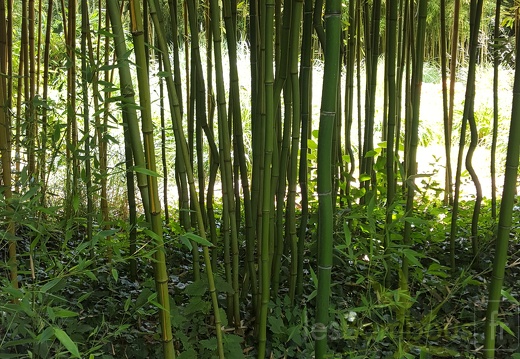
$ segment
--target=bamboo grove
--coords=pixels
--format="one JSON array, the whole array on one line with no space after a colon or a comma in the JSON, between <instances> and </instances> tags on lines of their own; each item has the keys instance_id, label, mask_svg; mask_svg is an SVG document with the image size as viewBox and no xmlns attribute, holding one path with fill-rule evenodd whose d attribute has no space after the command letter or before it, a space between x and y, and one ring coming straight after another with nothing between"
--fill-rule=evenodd
<instances>
[{"instance_id":1,"label":"bamboo grove","mask_svg":"<svg viewBox=\"0 0 520 359\"><path fill-rule=\"evenodd\" d=\"M480 134L475 115L476 73L479 61L494 66L494 105L491 148L492 208L498 231L486 313L484 356L493 359L518 172L520 70L516 67L508 144L503 196L498 196L501 166L495 163L500 107L505 106L498 97L499 67L504 65L503 23L517 19L513 2L422 0L297 0L223 1L133 0L1 0L0 7L0 153L2 164L2 243L7 281L1 283L12 308L23 308L22 292L51 293L64 277L78 275L95 279L95 266L107 265L116 281L123 276L136 283L153 271L155 297L150 297L157 315L157 340L164 358L191 357L175 329L177 308L186 305L176 297L171 275L181 266L169 254L174 243L181 243L189 258L188 281L200 284L212 307L205 320L214 339L213 355L230 358L230 338L241 338L243 352L260 358L271 357L275 307L285 300L288 308L310 308L306 336L319 359L331 356L330 335L336 266L350 266L352 262L335 260L339 240L353 246L356 237L380 235L381 241L368 239L363 259L381 258L385 271L368 283L361 280L349 289L361 286L375 293L391 293L399 305L395 311L399 354L406 350L405 331L417 284L411 279L419 264L417 225L430 225L419 216L417 204L423 173L419 170L421 117L422 89L425 62L437 60L441 72L444 163L440 164L445 180L441 202L451 215L443 241L449 254L437 260L458 281L457 240L466 233L475 263L479 261L484 234L479 233L483 193L474 162ZM33 341L56 338L72 357L81 357L71 336L56 324L33 328ZM465 169L475 189L469 232L460 226L461 188ZM75 257L68 268L43 268L49 248L65 251L74 242ZM463 112L455 111L456 76L465 83ZM323 64L321 92L312 91L318 64ZM47 234L40 227L55 219L58 233ZM484 31L492 38L489 54L480 40ZM126 259L122 260L116 246L123 233ZM445 302L441 302L426 317L432 320ZM240 57L245 48L248 59L245 73ZM19 244L22 237L30 239L28 250ZM381 208L383 215L376 223L372 214ZM375 107L382 92L382 112ZM56 277L42 276L42 272L60 273ZM312 107L318 96L319 112Z\"/></svg>"}]
</instances>

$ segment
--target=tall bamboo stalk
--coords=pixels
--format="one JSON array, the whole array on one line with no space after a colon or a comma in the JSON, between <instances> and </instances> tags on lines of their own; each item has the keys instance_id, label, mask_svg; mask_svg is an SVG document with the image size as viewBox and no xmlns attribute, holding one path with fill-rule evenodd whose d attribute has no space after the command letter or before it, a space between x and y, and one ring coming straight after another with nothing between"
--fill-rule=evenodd
<instances>
[{"instance_id":1,"label":"tall bamboo stalk","mask_svg":"<svg viewBox=\"0 0 520 359\"><path fill-rule=\"evenodd\" d=\"M474 255L477 251L477 230L480 202L482 195L479 182L475 172L471 165L471 157L478 140L478 135L476 132L476 125L474 121L474 115L473 111L475 94L475 89L478 35L483 2L482 0L473 0L471 4L472 8L470 21L471 31L471 40L472 45L470 49L466 87L466 91L463 114L461 122L461 132L460 136L455 179L455 187L454 200L451 219L450 234L450 247L452 248L451 259L452 270L455 270L454 251L455 238L457 234L457 222L459 207L462 166L464 147L466 140L466 132L468 123L470 124L471 138L470 146L466 160L466 166L475 184L477 191L477 195L472 220L472 242Z\"/></svg>"},{"instance_id":2,"label":"tall bamboo stalk","mask_svg":"<svg viewBox=\"0 0 520 359\"><path fill-rule=\"evenodd\" d=\"M39 160L40 176L40 181L42 186L41 193L41 204L45 206L47 186L45 179L47 172L47 127L48 123L47 110L47 106L44 106L42 110L41 123L41 148ZM43 59L43 73L42 96L43 102L48 100L49 65L51 30L53 5L53 1L49 0L48 4L46 21L45 40Z\"/></svg>"},{"instance_id":3,"label":"tall bamboo stalk","mask_svg":"<svg viewBox=\"0 0 520 359\"><path fill-rule=\"evenodd\" d=\"M67 19L69 32L66 38L67 50L67 54L69 61L69 66L67 70L67 134L68 168L67 172L68 178L69 188L66 195L67 200L66 209L66 216L67 220L71 219L76 210L74 203L79 203L78 181L79 177L79 161L77 153L78 149L78 124L76 114L76 25L77 7L76 0L72 0L68 2L67 13Z\"/></svg>"},{"instance_id":4,"label":"tall bamboo stalk","mask_svg":"<svg viewBox=\"0 0 520 359\"><path fill-rule=\"evenodd\" d=\"M495 47L493 53L493 116L492 135L490 171L491 179L491 204L492 216L495 220L497 216L497 198L496 191L497 193L496 182L496 154L498 135L499 108L498 93L499 71L500 55L499 46L500 27L501 29L500 18L502 0L497 0L496 4L494 24L494 37L493 42Z\"/></svg>"},{"instance_id":5,"label":"tall bamboo stalk","mask_svg":"<svg viewBox=\"0 0 520 359\"><path fill-rule=\"evenodd\" d=\"M300 31L302 19L303 4L303 0L295 0L292 9L292 14L290 36L290 46L289 67L292 98L292 114L290 159L288 173L287 223L286 227L287 237L291 250L291 259L289 289L289 296L292 304L295 298L297 281L299 256L298 249L298 238L296 224L296 192L298 169L298 157L300 136L301 106L300 84L298 77L298 63L299 53ZM307 141L306 136L302 141Z\"/></svg>"},{"instance_id":6,"label":"tall bamboo stalk","mask_svg":"<svg viewBox=\"0 0 520 359\"><path fill-rule=\"evenodd\" d=\"M341 0L327 0L325 13L326 41L324 71L319 127L318 146L318 161L317 165L318 179L319 220L318 225L318 281L316 309L316 325L317 331L315 341L315 354L317 359L323 359L327 354L327 329L329 322L329 304L331 292L331 282L333 243L333 212L332 141L337 109L337 101L338 79L340 75L340 46L341 24Z\"/></svg>"},{"instance_id":7,"label":"tall bamboo stalk","mask_svg":"<svg viewBox=\"0 0 520 359\"><path fill-rule=\"evenodd\" d=\"M88 54L87 49L87 39L90 35L90 27L89 20L88 5L86 1L81 1L81 19L82 23L81 44L82 58L81 56L82 85L83 119L84 122L83 135L85 174L85 180L87 203L87 229L86 234L87 240L92 241L93 227L93 207L92 178L90 146L91 139L90 135L89 96L88 85L89 77L88 79L87 58ZM91 246L91 254L94 255L94 248Z\"/></svg>"},{"instance_id":8,"label":"tall bamboo stalk","mask_svg":"<svg viewBox=\"0 0 520 359\"><path fill-rule=\"evenodd\" d=\"M210 0L212 34L214 42L214 52L216 83L217 105L219 136L219 143L221 158L221 169L222 186L227 196L227 208L223 208L227 213L229 221L231 233L230 232L232 263L232 285L234 290L232 304L233 323L237 329L240 325L240 319L239 296L240 291L239 284L239 260L238 237L237 218L234 194L231 154L232 145L229 133L230 124L228 118L226 107L226 97L223 76L224 72L222 63L220 21L219 8L217 0ZM238 76L235 69L234 82L235 92L237 93ZM233 102L233 106L239 106L239 100L238 103ZM232 26L229 30L233 33ZM239 97L235 95L235 101ZM237 45L230 44L232 47ZM203 97L202 102L206 100ZM236 112L232 115L238 115Z\"/></svg>"},{"instance_id":9,"label":"tall bamboo stalk","mask_svg":"<svg viewBox=\"0 0 520 359\"><path fill-rule=\"evenodd\" d=\"M231 1L228 0L223 2L224 9L223 16L225 22L227 43L230 66L230 99L232 107L233 126L233 137L236 149L235 160L238 162L244 209L244 216L246 239L246 249L247 271L249 275L254 303L252 308L256 308L256 304L257 286L258 288L256 269L254 266L254 241L255 237L254 232L253 223L248 169L246 163L246 152L244 142L244 135L242 125L242 119L240 97L240 87L238 71L237 57L236 30L233 25L233 19L232 15L236 10L236 2L232 6ZM239 191L238 185L234 190ZM234 181L239 180L238 175ZM237 209L236 214L240 213Z\"/></svg>"},{"instance_id":10,"label":"tall bamboo stalk","mask_svg":"<svg viewBox=\"0 0 520 359\"><path fill-rule=\"evenodd\" d=\"M155 1L149 1L150 14L156 31L160 51L163 52L163 57L164 67L166 75L165 79L167 86L170 108L172 115L172 121L175 138L178 143L181 150L180 154L183 158L186 165L186 172L189 186L193 196L195 196L193 201L195 212L197 216L197 223L198 233L204 240L206 237L206 232L204 226L204 222L197 197L197 192L195 188L193 172L189 160L189 156L186 139L182 130L180 106L172 76L172 67L168 55L168 47L160 24ZM208 281L208 285L213 307L213 315L214 315L218 354L220 358L224 358L223 344L221 322L217 295L209 250L207 246L203 246L203 253Z\"/></svg>"},{"instance_id":11,"label":"tall bamboo stalk","mask_svg":"<svg viewBox=\"0 0 520 359\"><path fill-rule=\"evenodd\" d=\"M261 290L260 292L261 300L260 305L258 337L258 359L264 359L266 352L266 341L268 304L270 299L270 278L271 262L269 256L271 236L270 231L271 224L270 217L273 200L273 196L274 190L271 185L271 181L273 150L275 138L274 129L274 118L275 114L274 99L274 75L273 62L274 50L273 46L274 26L274 15L275 5L273 0L265 0L265 6L263 14L263 26L264 30L263 45L264 51L263 55L264 71L264 77L263 90L265 102L264 115L264 136L263 177L261 205L261 238L259 235L260 249Z\"/></svg>"},{"instance_id":12,"label":"tall bamboo stalk","mask_svg":"<svg viewBox=\"0 0 520 359\"><path fill-rule=\"evenodd\" d=\"M408 216L412 217L414 206L415 184L413 176L417 174L417 162L416 158L419 139L418 136L419 133L421 89L422 85L423 69L424 46L426 25L427 5L428 0L420 0L418 8L418 20L415 51L415 62L413 70L412 79L413 92L412 95L412 116L410 119L410 142L408 155L407 180L406 212ZM408 285L408 261L405 255L402 259L402 277L400 281L400 288L407 291ZM411 245L411 239L412 223L406 220L405 224L403 241L405 245Z\"/></svg>"},{"instance_id":13,"label":"tall bamboo stalk","mask_svg":"<svg viewBox=\"0 0 520 359\"><path fill-rule=\"evenodd\" d=\"M35 7L34 0L29 0L28 5L28 18L27 22L28 32L28 39L29 87L29 97L25 100L28 102L26 118L28 119L27 129L28 175L31 176L37 176L36 169L36 145L37 123L34 102L36 94L36 70L35 31Z\"/></svg>"},{"instance_id":14,"label":"tall bamboo stalk","mask_svg":"<svg viewBox=\"0 0 520 359\"><path fill-rule=\"evenodd\" d=\"M499 217L498 229L491 281L489 288L485 327L484 354L484 358L494 358L497 351L495 348L496 332L496 328L504 278L508 247L512 223L512 214L514 203L517 193L517 183L520 152L520 63L518 55L516 61L511 118L509 136L506 159L506 165L503 189ZM520 49L520 37L516 36L516 48Z\"/></svg>"},{"instance_id":15,"label":"tall bamboo stalk","mask_svg":"<svg viewBox=\"0 0 520 359\"><path fill-rule=\"evenodd\" d=\"M300 76L301 118L301 131L300 154L299 170L298 179L300 187L301 199L301 214L299 226L298 245L298 261L296 294L299 298L303 293L303 273L305 241L307 233L307 226L309 214L308 195L308 140L310 133L311 122L312 92L312 64L311 60L312 54L312 28L313 0L304 0L303 21L301 51Z\"/></svg>"},{"instance_id":16,"label":"tall bamboo stalk","mask_svg":"<svg viewBox=\"0 0 520 359\"><path fill-rule=\"evenodd\" d=\"M446 156L445 167L445 186L444 201L446 205L452 203L452 175L451 152L451 125L449 117L448 100L447 75L446 73L447 67L447 61L446 24L446 0L441 0L440 7L440 31L441 65L442 89L444 132L445 156Z\"/></svg>"},{"instance_id":17,"label":"tall bamboo stalk","mask_svg":"<svg viewBox=\"0 0 520 359\"><path fill-rule=\"evenodd\" d=\"M391 239L392 233L390 229L393 221L393 217L395 193L395 153L394 151L397 102L396 69L397 25L398 3L394 0L388 0L387 5L387 15L386 25L387 31L386 38L387 50L385 58L385 68L387 92L388 96L388 107L386 125L386 161L385 165L386 169L386 180L387 188L386 199L385 244L385 251L389 249L391 245ZM389 286L389 279L390 271L387 271L386 285Z\"/></svg>"},{"instance_id":18,"label":"tall bamboo stalk","mask_svg":"<svg viewBox=\"0 0 520 359\"><path fill-rule=\"evenodd\" d=\"M152 229L156 236L155 240L156 250L154 254L154 272L158 301L161 306L158 311L161 325L161 336L163 347L163 354L165 358L175 358L170 312L170 300L168 286L168 273L166 267L166 261L164 245L161 212L161 206L156 175L147 175L148 193L150 204L148 211ZM151 110L150 88L143 25L143 20L140 5L136 0L130 0L131 29L136 57L137 78L138 82L145 155L147 169L154 173L156 172L155 148L153 134L153 126Z\"/></svg>"},{"instance_id":19,"label":"tall bamboo stalk","mask_svg":"<svg viewBox=\"0 0 520 359\"><path fill-rule=\"evenodd\" d=\"M12 209L11 205L12 191L11 156L11 129L7 115L10 101L6 93L7 86L7 82L11 82L12 78L1 77L0 80L0 154L2 173L3 196L7 205L7 209ZM12 288L18 288L18 276L17 247L15 237L15 222L11 219L7 219L6 233L8 234L8 256L9 276ZM0 54L0 69L5 70L7 67L7 54L8 46L6 46ZM0 22L0 27L5 30L7 25L4 17Z\"/></svg>"}]
</instances>

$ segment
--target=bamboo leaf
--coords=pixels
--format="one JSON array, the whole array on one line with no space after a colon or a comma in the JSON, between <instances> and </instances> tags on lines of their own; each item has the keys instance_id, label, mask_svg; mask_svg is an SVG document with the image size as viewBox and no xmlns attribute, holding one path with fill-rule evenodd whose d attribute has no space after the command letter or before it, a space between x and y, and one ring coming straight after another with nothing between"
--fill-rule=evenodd
<instances>
[{"instance_id":1,"label":"bamboo leaf","mask_svg":"<svg viewBox=\"0 0 520 359\"><path fill-rule=\"evenodd\" d=\"M184 236L180 236L180 239L181 241L188 249L190 252L193 248L193 247L189 239Z\"/></svg>"},{"instance_id":2,"label":"bamboo leaf","mask_svg":"<svg viewBox=\"0 0 520 359\"><path fill-rule=\"evenodd\" d=\"M159 71L157 74L158 77L160 77L164 78L172 76L173 75L169 72L165 71Z\"/></svg>"},{"instance_id":3,"label":"bamboo leaf","mask_svg":"<svg viewBox=\"0 0 520 359\"><path fill-rule=\"evenodd\" d=\"M78 316L78 313L66 309L58 308L54 308L54 313L56 317L61 318L67 318L74 317Z\"/></svg>"},{"instance_id":4,"label":"bamboo leaf","mask_svg":"<svg viewBox=\"0 0 520 359\"><path fill-rule=\"evenodd\" d=\"M61 343L72 355L72 357L77 358L81 358L81 356L77 347L77 346L72 340L66 332L59 328L53 326L54 334L56 337Z\"/></svg>"},{"instance_id":5,"label":"bamboo leaf","mask_svg":"<svg viewBox=\"0 0 520 359\"><path fill-rule=\"evenodd\" d=\"M423 267L421 263L419 262L417 258L420 257L420 254L412 249L406 248L402 250L404 255L414 266L422 268Z\"/></svg>"},{"instance_id":6,"label":"bamboo leaf","mask_svg":"<svg viewBox=\"0 0 520 359\"><path fill-rule=\"evenodd\" d=\"M501 292L502 296L506 298L507 300L516 305L520 305L520 304L517 299L516 299L506 290L502 289Z\"/></svg>"},{"instance_id":7,"label":"bamboo leaf","mask_svg":"<svg viewBox=\"0 0 520 359\"><path fill-rule=\"evenodd\" d=\"M141 173L146 175L148 176L157 177L161 177L158 173L150 170L149 169L137 166L133 166L132 169L134 171L137 173Z\"/></svg>"},{"instance_id":8,"label":"bamboo leaf","mask_svg":"<svg viewBox=\"0 0 520 359\"><path fill-rule=\"evenodd\" d=\"M497 321L498 325L509 334L514 337L516 338L516 336L514 332L503 322L501 321Z\"/></svg>"},{"instance_id":9,"label":"bamboo leaf","mask_svg":"<svg viewBox=\"0 0 520 359\"><path fill-rule=\"evenodd\" d=\"M197 243L203 246L212 247L213 247L213 244L206 239L202 237L191 232L184 233L186 234L181 235L181 239L184 237Z\"/></svg>"},{"instance_id":10,"label":"bamboo leaf","mask_svg":"<svg viewBox=\"0 0 520 359\"><path fill-rule=\"evenodd\" d=\"M116 283L118 280L118 273L117 269L113 268L111 269L111 273Z\"/></svg>"},{"instance_id":11,"label":"bamboo leaf","mask_svg":"<svg viewBox=\"0 0 520 359\"><path fill-rule=\"evenodd\" d=\"M52 289L58 285L61 282L62 278L55 278L41 287L40 291L43 293L50 292L52 292Z\"/></svg>"}]
</instances>

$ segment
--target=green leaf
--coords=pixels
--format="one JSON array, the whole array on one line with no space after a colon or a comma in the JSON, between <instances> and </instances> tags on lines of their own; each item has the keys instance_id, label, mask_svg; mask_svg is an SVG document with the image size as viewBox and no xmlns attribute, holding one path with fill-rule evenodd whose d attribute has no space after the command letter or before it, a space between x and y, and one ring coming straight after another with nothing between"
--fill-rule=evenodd
<instances>
[{"instance_id":1,"label":"green leaf","mask_svg":"<svg viewBox=\"0 0 520 359\"><path fill-rule=\"evenodd\" d=\"M449 276L448 272L449 268L445 266L443 266L437 263L432 263L428 268L427 273L441 278L446 278Z\"/></svg>"},{"instance_id":2,"label":"green leaf","mask_svg":"<svg viewBox=\"0 0 520 359\"><path fill-rule=\"evenodd\" d=\"M66 332L59 328L53 326L54 334L56 337L61 343L72 355L72 357L77 358L81 358L81 356L77 347L77 346L68 335Z\"/></svg>"},{"instance_id":3,"label":"green leaf","mask_svg":"<svg viewBox=\"0 0 520 359\"><path fill-rule=\"evenodd\" d=\"M506 290L502 289L501 291L501 295L507 299L507 300L516 305L518 305L520 304L517 299L516 299Z\"/></svg>"},{"instance_id":4,"label":"green leaf","mask_svg":"<svg viewBox=\"0 0 520 359\"><path fill-rule=\"evenodd\" d=\"M191 348L186 351L181 353L177 358L180 359L196 359L197 357L197 352L193 349Z\"/></svg>"},{"instance_id":5,"label":"green leaf","mask_svg":"<svg viewBox=\"0 0 520 359\"><path fill-rule=\"evenodd\" d=\"M41 287L40 291L43 293L50 292L52 292L52 289L58 285L62 280L62 278L55 278Z\"/></svg>"},{"instance_id":6,"label":"green leaf","mask_svg":"<svg viewBox=\"0 0 520 359\"><path fill-rule=\"evenodd\" d=\"M192 251L193 247L189 239L184 236L181 235L180 238L181 242L187 247L189 251Z\"/></svg>"},{"instance_id":7,"label":"green leaf","mask_svg":"<svg viewBox=\"0 0 520 359\"><path fill-rule=\"evenodd\" d=\"M207 288L207 284L206 282L202 280L198 280L186 286L184 290L184 293L190 296L201 296L206 292Z\"/></svg>"},{"instance_id":8,"label":"green leaf","mask_svg":"<svg viewBox=\"0 0 520 359\"><path fill-rule=\"evenodd\" d=\"M47 314L50 320L50 321L54 321L56 317L55 313L52 307L51 306L47 306L46 308Z\"/></svg>"},{"instance_id":9,"label":"green leaf","mask_svg":"<svg viewBox=\"0 0 520 359\"><path fill-rule=\"evenodd\" d=\"M52 327L47 327L44 331L37 336L37 342L41 344L42 343L47 341L48 340L53 336L54 332Z\"/></svg>"},{"instance_id":10,"label":"green leaf","mask_svg":"<svg viewBox=\"0 0 520 359\"><path fill-rule=\"evenodd\" d=\"M514 332L503 322L501 321L497 321L498 325L509 334L514 337L516 338L516 336Z\"/></svg>"},{"instance_id":11,"label":"green leaf","mask_svg":"<svg viewBox=\"0 0 520 359\"><path fill-rule=\"evenodd\" d=\"M371 176L367 174L361 174L359 179L361 183L362 182L367 181L371 179Z\"/></svg>"},{"instance_id":12,"label":"green leaf","mask_svg":"<svg viewBox=\"0 0 520 359\"><path fill-rule=\"evenodd\" d=\"M119 281L118 280L118 273L117 269L113 268L111 270L112 277L114 278L115 282Z\"/></svg>"},{"instance_id":13,"label":"green leaf","mask_svg":"<svg viewBox=\"0 0 520 359\"><path fill-rule=\"evenodd\" d=\"M74 195L72 199L72 204L74 211L78 212L77 211L79 210L80 200L79 196L78 195Z\"/></svg>"},{"instance_id":14,"label":"green leaf","mask_svg":"<svg viewBox=\"0 0 520 359\"><path fill-rule=\"evenodd\" d=\"M378 151L376 150L369 150L371 151L367 151L366 155L365 153L365 158L373 157L377 155L378 153Z\"/></svg>"},{"instance_id":15,"label":"green leaf","mask_svg":"<svg viewBox=\"0 0 520 359\"><path fill-rule=\"evenodd\" d=\"M78 313L66 309L58 308L54 308L54 312L57 318L67 318L74 317L78 316Z\"/></svg>"},{"instance_id":16,"label":"green leaf","mask_svg":"<svg viewBox=\"0 0 520 359\"><path fill-rule=\"evenodd\" d=\"M134 165L131 169L137 173L141 173L146 175L148 176L157 177L161 177L158 173L150 170L146 168L135 166Z\"/></svg>"},{"instance_id":17,"label":"green leaf","mask_svg":"<svg viewBox=\"0 0 520 359\"><path fill-rule=\"evenodd\" d=\"M284 334L286 333L286 329L284 323L282 319L276 316L270 316L269 315L268 320L270 327L270 331L275 334Z\"/></svg>"},{"instance_id":18,"label":"green leaf","mask_svg":"<svg viewBox=\"0 0 520 359\"><path fill-rule=\"evenodd\" d=\"M197 243L203 246L212 247L213 247L213 244L211 242L204 238L191 232L184 233L186 234L181 235L181 240L183 236L184 237Z\"/></svg>"},{"instance_id":19,"label":"green leaf","mask_svg":"<svg viewBox=\"0 0 520 359\"><path fill-rule=\"evenodd\" d=\"M419 253L411 249L407 248L406 247L403 251L404 256L407 258L410 263L417 267L423 268L421 267L423 267L421 263L419 262L417 258L420 257Z\"/></svg>"},{"instance_id":20,"label":"green leaf","mask_svg":"<svg viewBox=\"0 0 520 359\"><path fill-rule=\"evenodd\" d=\"M234 294L235 292L231 284L229 283L221 277L217 275L215 275L215 286L219 292L224 292L228 294Z\"/></svg>"},{"instance_id":21,"label":"green leaf","mask_svg":"<svg viewBox=\"0 0 520 359\"><path fill-rule=\"evenodd\" d=\"M169 72L165 71L159 71L157 74L158 77L167 78L165 77L170 77L173 75Z\"/></svg>"},{"instance_id":22,"label":"green leaf","mask_svg":"<svg viewBox=\"0 0 520 359\"><path fill-rule=\"evenodd\" d=\"M130 297L125 301L124 307L124 311L127 312L129 308L132 301Z\"/></svg>"}]
</instances>

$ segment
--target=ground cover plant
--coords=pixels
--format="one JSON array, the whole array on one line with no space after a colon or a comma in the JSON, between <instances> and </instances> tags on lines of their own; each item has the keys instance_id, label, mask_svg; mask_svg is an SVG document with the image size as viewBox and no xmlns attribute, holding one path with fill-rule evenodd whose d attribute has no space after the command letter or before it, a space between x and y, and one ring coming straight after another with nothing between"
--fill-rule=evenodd
<instances>
[{"instance_id":1,"label":"ground cover plant","mask_svg":"<svg viewBox=\"0 0 520 359\"><path fill-rule=\"evenodd\" d=\"M96 1L0 1L0 151L1 165L0 228L0 358L424 358L520 358L518 174L520 71L516 65L515 4L508 2L382 1L297 0L223 1L102 0Z\"/></svg>"}]
</instances>

